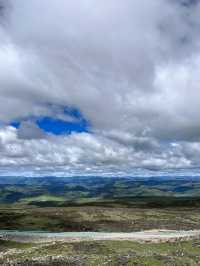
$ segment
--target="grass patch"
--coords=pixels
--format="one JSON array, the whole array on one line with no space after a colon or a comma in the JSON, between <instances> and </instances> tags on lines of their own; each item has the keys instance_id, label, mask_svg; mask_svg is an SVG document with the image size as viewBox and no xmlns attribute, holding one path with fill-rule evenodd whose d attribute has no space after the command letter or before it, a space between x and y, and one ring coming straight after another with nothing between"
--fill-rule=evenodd
<instances>
[{"instance_id":1,"label":"grass patch","mask_svg":"<svg viewBox=\"0 0 200 266\"><path fill-rule=\"evenodd\" d=\"M23 253L17 253L3 257L5 261L7 259L21 263L20 265L30 265L28 264L23 264L24 260L27 263L32 261L31 265L39 265L33 262L41 258L46 258L42 265L73 265L104 266L102 265L117 266L122 265L131 266L135 265L142 266L170 266L174 265L179 266L192 266L199 265L200 246L198 241L178 242L173 243L151 244L141 244L128 241L88 241L90 242L72 243L53 243L43 246L33 247L31 246L27 249L15 243L4 243L8 248L13 246L18 250L23 249Z\"/></svg>"},{"instance_id":2,"label":"grass patch","mask_svg":"<svg viewBox=\"0 0 200 266\"><path fill-rule=\"evenodd\" d=\"M30 248L34 246L35 246L35 244L29 243L21 243L13 241L0 240L0 251L7 249L23 249Z\"/></svg>"}]
</instances>

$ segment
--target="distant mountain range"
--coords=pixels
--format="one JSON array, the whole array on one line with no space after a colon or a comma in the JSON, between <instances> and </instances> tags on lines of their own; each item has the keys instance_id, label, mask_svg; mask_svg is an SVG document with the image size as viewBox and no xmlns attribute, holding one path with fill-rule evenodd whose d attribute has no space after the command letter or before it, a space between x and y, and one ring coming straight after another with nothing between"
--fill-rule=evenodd
<instances>
[{"instance_id":1,"label":"distant mountain range","mask_svg":"<svg viewBox=\"0 0 200 266\"><path fill-rule=\"evenodd\" d=\"M0 177L0 204L40 205L51 204L60 206L71 203L82 204L80 203L109 201L129 199L130 202L132 198L144 198L159 197L188 198L186 197L196 198L200 197L200 177L191 178L187 177L175 178L177 177L150 177L146 178L123 177L125 178L117 177L79 177L66 177L68 178L60 177Z\"/></svg>"}]
</instances>

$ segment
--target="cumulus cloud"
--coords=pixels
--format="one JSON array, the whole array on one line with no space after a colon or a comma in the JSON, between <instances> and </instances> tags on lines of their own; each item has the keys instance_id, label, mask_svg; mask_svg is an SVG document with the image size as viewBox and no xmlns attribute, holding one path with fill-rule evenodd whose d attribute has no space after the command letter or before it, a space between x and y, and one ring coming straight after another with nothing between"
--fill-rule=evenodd
<instances>
[{"instance_id":1,"label":"cumulus cloud","mask_svg":"<svg viewBox=\"0 0 200 266\"><path fill-rule=\"evenodd\" d=\"M19 129L10 126L0 129L0 163L1 167L9 166L22 168L28 170L33 170L37 171L44 170L49 173L53 170L65 171L66 175L73 174L100 174L111 173L115 174L122 173L130 175L135 168L145 168L151 170L190 167L195 166L195 162L191 161L189 154L196 150L200 154L200 144L190 146L190 143L175 145L170 149L163 149L163 146L151 139L137 138L130 138L126 136L123 137L120 133L114 137L109 138L98 134L94 135L87 133L75 133L68 136L55 136L49 134L46 138L24 139L20 138L18 133Z\"/></svg>"},{"instance_id":2,"label":"cumulus cloud","mask_svg":"<svg viewBox=\"0 0 200 266\"><path fill-rule=\"evenodd\" d=\"M200 112L198 107L200 103L199 90L200 52L199 21L200 1L143 0L127 1L118 0L102 1L88 0L84 1L58 0L9 0L0 2L0 87L0 120L2 127L0 134L0 163L2 167L8 165L19 165L28 167L60 167L66 171L99 172L104 173L108 171L115 173L131 171L136 168L162 169L199 167L198 151L200 132L199 120ZM73 117L63 111L65 107L74 107L81 111L84 118L88 120L91 126L90 133L76 133L64 136L55 136L45 133L33 122L28 121L29 117L49 116L67 121L73 121ZM26 121L17 129L5 126L15 119Z\"/></svg>"}]
</instances>

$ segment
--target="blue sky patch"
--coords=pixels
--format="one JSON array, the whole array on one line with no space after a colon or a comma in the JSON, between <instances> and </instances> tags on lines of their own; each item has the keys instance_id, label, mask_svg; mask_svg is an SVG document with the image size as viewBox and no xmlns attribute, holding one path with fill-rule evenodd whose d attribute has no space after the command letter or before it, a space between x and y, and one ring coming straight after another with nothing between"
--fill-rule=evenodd
<instances>
[{"instance_id":1,"label":"blue sky patch","mask_svg":"<svg viewBox=\"0 0 200 266\"><path fill-rule=\"evenodd\" d=\"M45 117L38 119L36 122L37 125L46 132L55 134L56 135L65 134L69 134L73 132L88 132L88 123L84 119L76 122L69 122L58 119L54 119L49 117Z\"/></svg>"},{"instance_id":2,"label":"blue sky patch","mask_svg":"<svg viewBox=\"0 0 200 266\"><path fill-rule=\"evenodd\" d=\"M66 134L70 134L73 132L88 132L89 130L90 125L88 121L84 118L82 114L78 109L74 108L70 108L66 107L63 112L64 115L69 115L72 119L72 121L66 121L61 119L57 119L52 117L47 116L43 117L32 117L28 119L24 119L19 121L13 121L9 124L15 128L19 128L22 121L31 121L35 122L37 126L45 131L45 132L50 133L57 135Z\"/></svg>"}]
</instances>

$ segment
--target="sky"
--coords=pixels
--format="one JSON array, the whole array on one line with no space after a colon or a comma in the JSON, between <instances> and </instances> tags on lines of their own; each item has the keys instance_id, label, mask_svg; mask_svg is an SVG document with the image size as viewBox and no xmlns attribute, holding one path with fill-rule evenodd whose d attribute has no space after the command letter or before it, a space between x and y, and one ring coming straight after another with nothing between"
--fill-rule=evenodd
<instances>
[{"instance_id":1,"label":"sky","mask_svg":"<svg viewBox=\"0 0 200 266\"><path fill-rule=\"evenodd\" d=\"M167 173L186 173L193 176L200 171L200 27L200 1L196 0L83 0L0 0L0 175L80 175L117 176L152 173L160 174Z\"/></svg>"}]
</instances>

